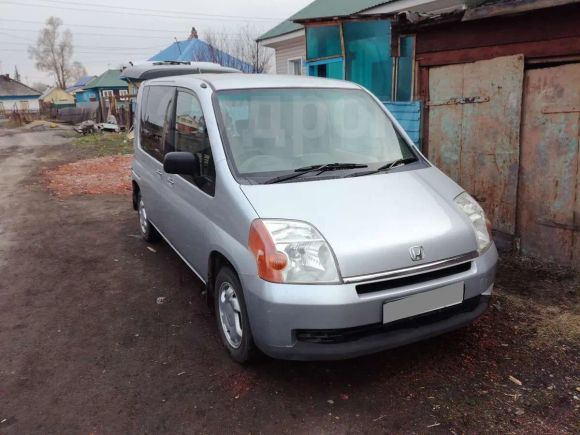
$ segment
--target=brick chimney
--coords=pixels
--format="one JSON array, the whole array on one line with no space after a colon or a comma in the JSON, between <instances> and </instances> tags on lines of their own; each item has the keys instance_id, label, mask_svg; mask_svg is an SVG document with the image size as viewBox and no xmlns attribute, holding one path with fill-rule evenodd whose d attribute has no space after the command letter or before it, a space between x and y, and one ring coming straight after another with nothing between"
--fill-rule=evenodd
<instances>
[{"instance_id":1,"label":"brick chimney","mask_svg":"<svg viewBox=\"0 0 580 435\"><path fill-rule=\"evenodd\" d=\"M197 39L198 39L198 33L195 27L193 27L192 26L190 35L188 39L188 40Z\"/></svg>"}]
</instances>

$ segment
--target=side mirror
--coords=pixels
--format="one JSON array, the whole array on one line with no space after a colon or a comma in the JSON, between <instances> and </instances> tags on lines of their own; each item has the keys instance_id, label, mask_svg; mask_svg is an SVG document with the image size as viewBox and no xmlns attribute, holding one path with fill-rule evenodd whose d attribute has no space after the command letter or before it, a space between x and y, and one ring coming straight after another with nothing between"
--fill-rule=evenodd
<instances>
[{"instance_id":1,"label":"side mirror","mask_svg":"<svg viewBox=\"0 0 580 435\"><path fill-rule=\"evenodd\" d=\"M169 174L188 175L194 177L194 178L200 176L200 164L198 156L188 152L171 152L166 154L163 165L165 172Z\"/></svg>"}]
</instances>

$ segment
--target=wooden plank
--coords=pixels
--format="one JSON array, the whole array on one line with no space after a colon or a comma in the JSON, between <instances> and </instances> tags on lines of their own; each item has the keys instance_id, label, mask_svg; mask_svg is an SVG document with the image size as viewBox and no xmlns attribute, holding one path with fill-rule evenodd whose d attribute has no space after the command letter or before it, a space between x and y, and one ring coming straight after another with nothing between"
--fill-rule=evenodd
<instances>
[{"instance_id":1,"label":"wooden plank","mask_svg":"<svg viewBox=\"0 0 580 435\"><path fill-rule=\"evenodd\" d=\"M509 14L515 14L533 11L544 8L550 8L568 5L572 3L578 3L580 0L514 0L516 1L511 1L482 6L467 10L462 20L467 21L476 20L498 16Z\"/></svg>"},{"instance_id":2,"label":"wooden plank","mask_svg":"<svg viewBox=\"0 0 580 435\"><path fill-rule=\"evenodd\" d=\"M480 201L498 231L511 235L515 234L519 148L519 131L524 63L522 55L499 58L486 61L433 68L429 69L429 92L431 101L469 101L466 97L484 95L485 104L446 104L429 106L429 156L434 163Z\"/></svg>"},{"instance_id":3,"label":"wooden plank","mask_svg":"<svg viewBox=\"0 0 580 435\"><path fill-rule=\"evenodd\" d=\"M416 40L416 52L418 56L428 53L507 45L575 37L580 37L580 28L578 24L580 15L580 4L568 6L515 16L503 17L484 20L443 25L424 30L418 29Z\"/></svg>"},{"instance_id":4,"label":"wooden plank","mask_svg":"<svg viewBox=\"0 0 580 435\"><path fill-rule=\"evenodd\" d=\"M580 63L527 71L522 125L520 187L518 206L518 229L521 239L521 249L523 254L537 257L580 268L580 244L578 215L580 211L579 198L579 154L580 114L575 111L561 110L557 112L553 110L546 113L545 108L563 109L573 107L580 107Z\"/></svg>"},{"instance_id":5,"label":"wooden plank","mask_svg":"<svg viewBox=\"0 0 580 435\"><path fill-rule=\"evenodd\" d=\"M417 60L421 67L430 66L436 66L466 63L482 60L490 59L518 54L523 54L526 58L542 58L556 56L580 55L580 37L570 37L572 38L541 41L542 42L510 44L488 47L469 49L462 49L417 55Z\"/></svg>"}]
</instances>

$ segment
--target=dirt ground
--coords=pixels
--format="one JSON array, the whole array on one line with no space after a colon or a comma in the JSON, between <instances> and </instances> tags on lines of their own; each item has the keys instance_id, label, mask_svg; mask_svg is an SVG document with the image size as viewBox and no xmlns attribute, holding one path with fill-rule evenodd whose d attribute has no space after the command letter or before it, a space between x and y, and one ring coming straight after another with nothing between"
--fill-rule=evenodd
<instances>
[{"instance_id":1,"label":"dirt ground","mask_svg":"<svg viewBox=\"0 0 580 435\"><path fill-rule=\"evenodd\" d=\"M77 160L96 157L88 149L74 147L62 130L0 132L0 434L253 433L329 434L396 433L580 433L580 351L578 275L506 256L501 261L493 304L483 318L467 328L414 345L350 361L315 363L284 362L265 358L246 368L233 364L219 344L214 318L200 297L201 284L165 243L149 246L138 237L137 218L127 194L55 196L47 186L46 171Z\"/></svg>"}]
</instances>

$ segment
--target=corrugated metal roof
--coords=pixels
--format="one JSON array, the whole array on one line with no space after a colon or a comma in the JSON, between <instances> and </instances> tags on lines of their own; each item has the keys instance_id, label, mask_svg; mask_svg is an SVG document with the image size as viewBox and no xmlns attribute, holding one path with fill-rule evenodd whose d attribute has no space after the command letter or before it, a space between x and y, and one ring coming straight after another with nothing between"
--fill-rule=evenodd
<instances>
[{"instance_id":1,"label":"corrugated metal roof","mask_svg":"<svg viewBox=\"0 0 580 435\"><path fill-rule=\"evenodd\" d=\"M215 48L204 41L193 38L192 39L181 41L176 41L168 47L149 59L149 61L179 61L210 62L215 62L219 63L223 66L234 68L247 73L253 73L253 66L229 54Z\"/></svg>"},{"instance_id":2,"label":"corrugated metal roof","mask_svg":"<svg viewBox=\"0 0 580 435\"><path fill-rule=\"evenodd\" d=\"M291 18L292 21L297 21L321 18L338 17L343 17L352 15L377 6L382 4L389 3L397 0L316 0L293 16Z\"/></svg>"},{"instance_id":3,"label":"corrugated metal roof","mask_svg":"<svg viewBox=\"0 0 580 435\"><path fill-rule=\"evenodd\" d=\"M284 21L273 28L267 32L261 35L256 41L260 41L284 35L303 29L303 25L289 21Z\"/></svg>"},{"instance_id":4,"label":"corrugated metal roof","mask_svg":"<svg viewBox=\"0 0 580 435\"><path fill-rule=\"evenodd\" d=\"M127 88L127 83L120 79L120 71L111 69L112 70L108 70L99 76L94 78L88 82L84 89L101 88Z\"/></svg>"},{"instance_id":5,"label":"corrugated metal roof","mask_svg":"<svg viewBox=\"0 0 580 435\"><path fill-rule=\"evenodd\" d=\"M40 92L29 87L17 81L10 78L6 75L0 75L0 97L21 96L39 96L42 94Z\"/></svg>"},{"instance_id":6,"label":"corrugated metal roof","mask_svg":"<svg viewBox=\"0 0 580 435\"><path fill-rule=\"evenodd\" d=\"M304 21L312 19L349 16L383 4L398 0L316 0L286 20L262 35L257 39L259 41L284 35L303 28L303 26L295 21Z\"/></svg>"}]
</instances>

